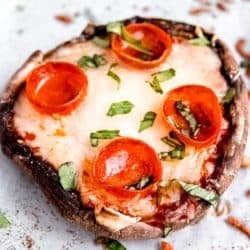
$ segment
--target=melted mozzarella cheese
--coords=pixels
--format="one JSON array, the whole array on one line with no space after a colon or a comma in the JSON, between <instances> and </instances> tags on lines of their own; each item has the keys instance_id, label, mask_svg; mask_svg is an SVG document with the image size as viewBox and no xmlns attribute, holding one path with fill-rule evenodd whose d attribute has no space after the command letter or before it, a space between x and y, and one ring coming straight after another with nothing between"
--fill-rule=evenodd
<instances>
[{"instance_id":1,"label":"melted mozzarella cheese","mask_svg":"<svg viewBox=\"0 0 250 250\"><path fill-rule=\"evenodd\" d=\"M72 47L58 50L48 61L67 61L76 64L82 55L103 54L109 63L96 69L89 69L85 70L89 83L87 96L77 109L67 116L50 116L41 114L34 110L27 99L24 90L20 95L15 106L14 123L19 133L24 136L27 131L36 135L35 139L25 142L32 147L39 147L38 154L51 163L57 169L63 162L72 161L80 170L84 158L93 159L108 141L101 140L98 147L91 147L89 133L104 129L111 130L116 129L120 130L120 135L137 138L146 142L154 148L156 152L167 151L171 149L159 139L169 134L163 120L161 112L165 94L170 90L185 84L198 84L205 85L213 89L219 98L224 95L227 88L225 80L220 73L221 64L219 58L209 47L193 46L185 42L174 44L172 53L163 64L156 68L148 70L138 70L122 63L111 50L104 50L90 42L76 44ZM199 181L202 166L210 154L205 148L199 151L192 147L187 147L187 156L182 160L168 160L163 162L163 176L164 180L175 179L194 183ZM161 85L165 93L161 96L151 88L147 82L152 79L150 74L173 67L176 71L176 76ZM134 108L129 114L110 117L106 115L111 103L127 100L134 104ZM157 113L157 117L153 126L140 133L138 131L139 125L144 115L147 111L153 111ZM114 80L106 74L111 64L117 61L119 65L112 70L121 77L121 85L119 91ZM63 134L57 134L57 130L63 130Z\"/></svg>"},{"instance_id":2,"label":"melted mozzarella cheese","mask_svg":"<svg viewBox=\"0 0 250 250\"><path fill-rule=\"evenodd\" d=\"M104 208L104 209L99 212L100 213L95 213L95 217L97 222L102 225L103 225L113 232L118 231L124 228L134 224L139 221L140 221L140 218L138 217L133 217L126 215L123 214L113 209L109 208Z\"/></svg>"}]
</instances>

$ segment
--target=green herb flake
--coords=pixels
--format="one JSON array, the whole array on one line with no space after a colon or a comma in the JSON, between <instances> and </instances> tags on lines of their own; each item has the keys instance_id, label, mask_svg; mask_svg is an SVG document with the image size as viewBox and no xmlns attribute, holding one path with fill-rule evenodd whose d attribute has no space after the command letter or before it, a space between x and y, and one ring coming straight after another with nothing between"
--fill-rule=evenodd
<instances>
[{"instance_id":1,"label":"green herb flake","mask_svg":"<svg viewBox=\"0 0 250 250\"><path fill-rule=\"evenodd\" d=\"M165 152L160 152L159 155L160 160L166 160L170 158L172 159L176 159L180 160L184 158L185 154L185 145L179 140L178 139L173 131L171 131L168 136L161 138L161 141L173 148L171 151Z\"/></svg>"},{"instance_id":2,"label":"green herb flake","mask_svg":"<svg viewBox=\"0 0 250 250\"><path fill-rule=\"evenodd\" d=\"M96 244L102 244L104 246L104 250L126 250L126 249L119 241L112 239L104 237L98 237L95 241Z\"/></svg>"},{"instance_id":3,"label":"green herb flake","mask_svg":"<svg viewBox=\"0 0 250 250\"><path fill-rule=\"evenodd\" d=\"M166 237L169 235L172 230L172 227L168 226L166 226L165 228L164 226L163 232L163 236Z\"/></svg>"},{"instance_id":4,"label":"green herb flake","mask_svg":"<svg viewBox=\"0 0 250 250\"><path fill-rule=\"evenodd\" d=\"M110 46L110 39L100 38L102 37L96 36L93 38L93 42L98 46L104 48L109 48Z\"/></svg>"},{"instance_id":5,"label":"green herb flake","mask_svg":"<svg viewBox=\"0 0 250 250\"><path fill-rule=\"evenodd\" d=\"M246 68L250 67L250 61L241 61L240 64L241 69L242 68Z\"/></svg>"},{"instance_id":6,"label":"green herb flake","mask_svg":"<svg viewBox=\"0 0 250 250\"><path fill-rule=\"evenodd\" d=\"M111 239L109 239L105 247L105 250L126 250L126 249L119 241Z\"/></svg>"},{"instance_id":7,"label":"green herb flake","mask_svg":"<svg viewBox=\"0 0 250 250\"><path fill-rule=\"evenodd\" d=\"M211 44L211 42L204 36L202 36L197 38L191 39L189 41L192 45L199 46L207 46Z\"/></svg>"},{"instance_id":8,"label":"green herb flake","mask_svg":"<svg viewBox=\"0 0 250 250\"><path fill-rule=\"evenodd\" d=\"M168 151L169 156L171 159L175 159L182 160L184 158L185 154L184 148L182 147L176 147L176 148L172 150L169 152Z\"/></svg>"},{"instance_id":9,"label":"green herb flake","mask_svg":"<svg viewBox=\"0 0 250 250\"><path fill-rule=\"evenodd\" d=\"M60 183L64 189L64 190L69 191L71 191L75 189L76 187L77 171L76 173L75 167L73 162L67 162L62 164L61 164L58 171L59 179Z\"/></svg>"},{"instance_id":10,"label":"green herb flake","mask_svg":"<svg viewBox=\"0 0 250 250\"><path fill-rule=\"evenodd\" d=\"M154 79L150 82L149 82L152 89L157 93L163 94L163 91L160 84L161 83L171 79L171 78L175 76L176 72L173 68L172 68L159 72L157 72L152 74L153 78Z\"/></svg>"},{"instance_id":11,"label":"green herb flake","mask_svg":"<svg viewBox=\"0 0 250 250\"><path fill-rule=\"evenodd\" d=\"M153 126L155 120L157 115L156 114L155 112L150 111L145 114L143 119L140 124L139 131L140 132L141 132L146 129Z\"/></svg>"},{"instance_id":12,"label":"green herb flake","mask_svg":"<svg viewBox=\"0 0 250 250\"><path fill-rule=\"evenodd\" d=\"M190 108L181 101L176 101L175 104L175 106L178 112L187 122L189 126L190 130L192 136L195 136L197 134L199 127L199 125L190 109Z\"/></svg>"},{"instance_id":13,"label":"green herb flake","mask_svg":"<svg viewBox=\"0 0 250 250\"><path fill-rule=\"evenodd\" d=\"M123 24L120 22L112 22L108 24L107 23L106 29L108 33L114 33L120 36L122 35L122 28Z\"/></svg>"},{"instance_id":14,"label":"green herb flake","mask_svg":"<svg viewBox=\"0 0 250 250\"><path fill-rule=\"evenodd\" d=\"M150 82L149 83L151 88L157 93L163 94L163 91L161 87L160 82L155 79L157 78L152 78L154 79Z\"/></svg>"},{"instance_id":15,"label":"green herb flake","mask_svg":"<svg viewBox=\"0 0 250 250\"><path fill-rule=\"evenodd\" d=\"M11 224L9 220L7 218L4 213L1 212L1 209L0 212L0 230L2 228L6 228L10 226Z\"/></svg>"},{"instance_id":16,"label":"green herb flake","mask_svg":"<svg viewBox=\"0 0 250 250\"><path fill-rule=\"evenodd\" d=\"M182 181L178 181L182 188L188 193L192 196L200 198L206 201L215 207L219 200L219 196L213 191L209 191L205 189L198 186L198 185L186 183Z\"/></svg>"},{"instance_id":17,"label":"green herb flake","mask_svg":"<svg viewBox=\"0 0 250 250\"><path fill-rule=\"evenodd\" d=\"M224 97L222 98L221 103L224 104L230 104L234 97L235 97L236 93L236 92L235 88L230 87L230 89L229 87Z\"/></svg>"},{"instance_id":18,"label":"green herb flake","mask_svg":"<svg viewBox=\"0 0 250 250\"><path fill-rule=\"evenodd\" d=\"M97 147L99 143L99 140L94 138L91 138L91 146L93 147Z\"/></svg>"},{"instance_id":19,"label":"green herb flake","mask_svg":"<svg viewBox=\"0 0 250 250\"><path fill-rule=\"evenodd\" d=\"M128 45L129 46L138 51L143 53L144 54L148 55L152 55L153 53L149 47L145 45L142 41L134 38L127 30L123 23L119 22L111 22L113 23L109 23L106 27L107 32L110 33L114 33L120 36Z\"/></svg>"},{"instance_id":20,"label":"green herb flake","mask_svg":"<svg viewBox=\"0 0 250 250\"><path fill-rule=\"evenodd\" d=\"M150 176L149 177L145 177L141 178L139 182L135 185L135 189L139 190L143 189L149 185L151 183L152 179Z\"/></svg>"},{"instance_id":21,"label":"green herb flake","mask_svg":"<svg viewBox=\"0 0 250 250\"><path fill-rule=\"evenodd\" d=\"M110 117L117 115L126 114L130 113L134 106L130 101L122 101L120 102L112 103L107 113L107 116L112 116Z\"/></svg>"},{"instance_id":22,"label":"green herb flake","mask_svg":"<svg viewBox=\"0 0 250 250\"><path fill-rule=\"evenodd\" d=\"M78 66L85 69L90 68L98 68L100 66L107 64L107 60L103 57L105 56L95 54L91 57L89 56L85 56L85 55L81 57L78 61Z\"/></svg>"},{"instance_id":23,"label":"green herb flake","mask_svg":"<svg viewBox=\"0 0 250 250\"><path fill-rule=\"evenodd\" d=\"M164 161L168 159L169 157L169 152L165 151L161 152L158 154L158 155L160 159L160 160Z\"/></svg>"},{"instance_id":24,"label":"green herb flake","mask_svg":"<svg viewBox=\"0 0 250 250\"><path fill-rule=\"evenodd\" d=\"M107 63L107 61L102 55L98 55L96 53L93 57L93 60L97 68L98 67L104 65L108 64Z\"/></svg>"},{"instance_id":25,"label":"green herb flake","mask_svg":"<svg viewBox=\"0 0 250 250\"><path fill-rule=\"evenodd\" d=\"M154 73L151 75L155 77L157 81L161 83L171 79L172 78L176 75L176 73L175 69L172 68L162 71Z\"/></svg>"},{"instance_id":26,"label":"green herb flake","mask_svg":"<svg viewBox=\"0 0 250 250\"><path fill-rule=\"evenodd\" d=\"M96 68L96 66L94 62L92 57L88 56L82 56L78 61L78 66L85 69L88 68Z\"/></svg>"},{"instance_id":27,"label":"green herb flake","mask_svg":"<svg viewBox=\"0 0 250 250\"><path fill-rule=\"evenodd\" d=\"M98 130L100 131L92 132L90 135L91 146L95 147L98 146L100 138L101 139L112 139L116 137L117 137L121 136L119 135L120 131L118 130Z\"/></svg>"},{"instance_id":28,"label":"green herb flake","mask_svg":"<svg viewBox=\"0 0 250 250\"><path fill-rule=\"evenodd\" d=\"M120 87L121 80L120 78L112 69L118 65L117 63L113 63L113 65L112 63L107 73L107 75L111 77L111 78L117 82L117 89L121 88Z\"/></svg>"},{"instance_id":29,"label":"green herb flake","mask_svg":"<svg viewBox=\"0 0 250 250\"><path fill-rule=\"evenodd\" d=\"M142 40L135 39L127 30L123 24L121 28L122 30L122 37L129 45L130 46L136 50L143 53L144 54L149 56L153 55L150 48L143 43Z\"/></svg>"},{"instance_id":30,"label":"green herb flake","mask_svg":"<svg viewBox=\"0 0 250 250\"><path fill-rule=\"evenodd\" d=\"M184 158L185 154L184 147L177 147L172 150L167 152L166 151L162 152L159 153L159 156L160 160L164 161L170 158L172 159L176 159L181 160Z\"/></svg>"}]
</instances>

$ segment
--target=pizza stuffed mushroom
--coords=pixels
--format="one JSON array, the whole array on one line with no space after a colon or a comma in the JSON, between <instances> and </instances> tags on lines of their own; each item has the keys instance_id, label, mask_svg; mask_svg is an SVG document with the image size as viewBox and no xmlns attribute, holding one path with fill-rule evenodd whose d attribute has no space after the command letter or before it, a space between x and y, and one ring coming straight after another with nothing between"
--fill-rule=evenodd
<instances>
[{"instance_id":1,"label":"pizza stuffed mushroom","mask_svg":"<svg viewBox=\"0 0 250 250\"><path fill-rule=\"evenodd\" d=\"M80 36L65 43L46 53L37 50L12 77L6 90L2 95L0 115L2 151L31 174L47 196L55 205L65 218L82 225L96 234L113 238L136 239L159 237L167 234L171 231L196 222L203 216L210 205L215 206L224 190L228 187L239 167L246 140L247 126L246 90L240 76L238 67L229 50L224 43L213 34L195 26L166 20L137 17L123 21L114 22L101 26L89 25Z\"/></svg>"}]
</instances>

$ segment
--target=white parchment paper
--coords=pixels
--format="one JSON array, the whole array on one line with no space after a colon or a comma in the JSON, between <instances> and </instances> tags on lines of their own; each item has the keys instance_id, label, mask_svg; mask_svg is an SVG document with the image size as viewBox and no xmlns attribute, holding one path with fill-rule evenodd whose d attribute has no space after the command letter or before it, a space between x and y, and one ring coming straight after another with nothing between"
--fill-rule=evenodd
<instances>
[{"instance_id":1,"label":"white parchment paper","mask_svg":"<svg viewBox=\"0 0 250 250\"><path fill-rule=\"evenodd\" d=\"M188 15L188 9L197 6L198 1L178 0L125 0L93 0L89 1L77 0L0 0L0 92L4 89L6 82L10 76L34 50L39 49L45 51L70 38L79 35L89 20L102 23L138 15L151 16L173 19L198 24L213 30L226 41L235 53L237 59L241 60L234 50L234 44L239 37L247 37L250 45L250 1L244 0L236 0L228 6L230 12L224 12L213 7L213 13L196 16ZM93 245L93 235L64 220L46 199L32 179L26 176L23 172L0 153L0 209L5 213L12 223L11 227L7 229L0 229L0 250L25 249L57 250L62 249L79 250L100 249L102 247ZM250 249L250 241L245 235L230 227L224 221L226 216L218 217L211 214L199 223L169 235L167 241L171 243L175 250L243 249ZM245 197L245 191L250 188L250 168L240 171L233 183L223 196L223 200L229 200L232 205L231 214L236 216L250 226L250 199ZM158 250L161 239L135 242L124 242L128 250ZM66 25L59 22L54 19L55 14L67 14L75 17L72 24ZM248 146L246 154L250 154L250 146Z\"/></svg>"}]
</instances>

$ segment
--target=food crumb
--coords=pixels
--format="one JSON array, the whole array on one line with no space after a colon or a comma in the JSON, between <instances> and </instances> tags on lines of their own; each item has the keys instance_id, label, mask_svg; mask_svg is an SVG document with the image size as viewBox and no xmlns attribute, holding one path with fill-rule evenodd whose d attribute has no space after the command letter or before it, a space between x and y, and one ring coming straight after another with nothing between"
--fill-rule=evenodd
<instances>
[{"instance_id":1,"label":"food crumb","mask_svg":"<svg viewBox=\"0 0 250 250\"><path fill-rule=\"evenodd\" d=\"M233 1L229 0L219 0L215 1L207 0L197 0L198 6L194 7L189 10L189 14L195 16L197 16L203 14L211 14L212 17L216 17L215 13L213 13L217 11L215 10L218 10L222 12L229 12L229 4L233 3Z\"/></svg>"},{"instance_id":2,"label":"food crumb","mask_svg":"<svg viewBox=\"0 0 250 250\"><path fill-rule=\"evenodd\" d=\"M82 14L78 11L74 12L73 16L76 18L80 17L81 15Z\"/></svg>"},{"instance_id":3,"label":"food crumb","mask_svg":"<svg viewBox=\"0 0 250 250\"><path fill-rule=\"evenodd\" d=\"M244 156L241 162L241 167L243 168L250 167L250 157L248 156Z\"/></svg>"},{"instance_id":4,"label":"food crumb","mask_svg":"<svg viewBox=\"0 0 250 250\"><path fill-rule=\"evenodd\" d=\"M108 5L104 8L108 11L112 10L111 9L111 6L109 5Z\"/></svg>"},{"instance_id":5,"label":"food crumb","mask_svg":"<svg viewBox=\"0 0 250 250\"><path fill-rule=\"evenodd\" d=\"M19 29L16 31L18 35L19 35L23 34L24 30L20 28L21 29Z\"/></svg>"},{"instance_id":6,"label":"food crumb","mask_svg":"<svg viewBox=\"0 0 250 250\"><path fill-rule=\"evenodd\" d=\"M17 5L16 6L16 11L21 12L24 10L24 6L19 4Z\"/></svg>"},{"instance_id":7,"label":"food crumb","mask_svg":"<svg viewBox=\"0 0 250 250\"><path fill-rule=\"evenodd\" d=\"M226 219L226 221L227 223L238 229L245 234L250 238L250 228L248 227L237 219L236 217L230 216Z\"/></svg>"},{"instance_id":8,"label":"food crumb","mask_svg":"<svg viewBox=\"0 0 250 250\"><path fill-rule=\"evenodd\" d=\"M241 38L237 40L235 46L236 51L238 52L240 56L246 60L250 60L250 52L247 52L245 49L246 41L247 43L246 39L242 38Z\"/></svg>"},{"instance_id":9,"label":"food crumb","mask_svg":"<svg viewBox=\"0 0 250 250\"><path fill-rule=\"evenodd\" d=\"M250 189L246 191L246 196L249 197L250 197Z\"/></svg>"},{"instance_id":10,"label":"food crumb","mask_svg":"<svg viewBox=\"0 0 250 250\"><path fill-rule=\"evenodd\" d=\"M199 0L200 4L204 6L211 6L211 4L210 0Z\"/></svg>"},{"instance_id":11,"label":"food crumb","mask_svg":"<svg viewBox=\"0 0 250 250\"><path fill-rule=\"evenodd\" d=\"M23 240L23 245L29 250L33 248L35 242L34 241L31 237L32 236L26 235L24 241Z\"/></svg>"},{"instance_id":12,"label":"food crumb","mask_svg":"<svg viewBox=\"0 0 250 250\"><path fill-rule=\"evenodd\" d=\"M142 7L142 12L146 13L147 11L148 13L150 9L149 6L146 6Z\"/></svg>"},{"instance_id":13,"label":"food crumb","mask_svg":"<svg viewBox=\"0 0 250 250\"><path fill-rule=\"evenodd\" d=\"M162 241L161 244L161 250L174 250L172 246L168 243L166 241Z\"/></svg>"},{"instance_id":14,"label":"food crumb","mask_svg":"<svg viewBox=\"0 0 250 250\"><path fill-rule=\"evenodd\" d=\"M211 10L208 8L193 8L189 10L189 14L195 16L201 15L202 14L207 13Z\"/></svg>"},{"instance_id":15,"label":"food crumb","mask_svg":"<svg viewBox=\"0 0 250 250\"><path fill-rule=\"evenodd\" d=\"M220 1L218 1L216 5L217 9L224 12L228 12L228 9L224 3Z\"/></svg>"},{"instance_id":16,"label":"food crumb","mask_svg":"<svg viewBox=\"0 0 250 250\"><path fill-rule=\"evenodd\" d=\"M65 24L69 24L73 22L72 16L71 18L69 15L57 15L56 14L55 19Z\"/></svg>"}]
</instances>

